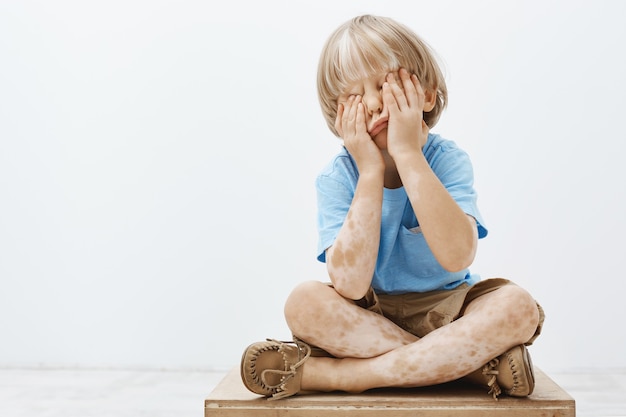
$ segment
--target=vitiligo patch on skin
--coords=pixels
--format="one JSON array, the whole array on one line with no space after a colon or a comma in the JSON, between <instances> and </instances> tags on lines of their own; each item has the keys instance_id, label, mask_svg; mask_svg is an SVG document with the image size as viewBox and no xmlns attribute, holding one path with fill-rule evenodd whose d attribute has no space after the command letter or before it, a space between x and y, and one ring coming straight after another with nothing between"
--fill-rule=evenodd
<instances>
[{"instance_id":1,"label":"vitiligo patch on skin","mask_svg":"<svg viewBox=\"0 0 626 417\"><path fill-rule=\"evenodd\" d=\"M336 333L330 328L323 325L324 321L317 322L319 332L315 332L321 345L327 342L341 356L345 355L348 359L335 359L335 369L338 373L337 385L331 388L352 392L359 392L366 389L388 386L405 387L416 387L437 384L459 378L479 368L507 347L511 340L529 337L527 327L532 326L533 316L532 298L525 300L523 290L515 286L509 286L497 296L497 289L484 299L476 298L472 313L433 331L421 339L409 334L409 338L396 326L383 317L354 305L349 302L325 305L336 317L336 327L342 329ZM504 325L505 318L494 316L495 311L503 311L503 304L519 305L522 329ZM342 376L340 365L346 365L346 369L350 369L350 378L346 375ZM495 336L492 330L495 325L500 329ZM525 316L529 325L522 325ZM370 358L362 361L354 358ZM489 344L484 343L489 338Z\"/></svg>"},{"instance_id":2,"label":"vitiligo patch on skin","mask_svg":"<svg viewBox=\"0 0 626 417\"><path fill-rule=\"evenodd\" d=\"M322 283L312 283L308 284L301 289L301 294L292 301L299 306L289 318L289 325L293 332L300 338L309 343L320 347L337 357L344 357L367 358L378 356L393 349L417 341L417 337L403 330L381 315L364 309L356 305L351 301L342 297L332 288Z\"/></svg>"}]
</instances>

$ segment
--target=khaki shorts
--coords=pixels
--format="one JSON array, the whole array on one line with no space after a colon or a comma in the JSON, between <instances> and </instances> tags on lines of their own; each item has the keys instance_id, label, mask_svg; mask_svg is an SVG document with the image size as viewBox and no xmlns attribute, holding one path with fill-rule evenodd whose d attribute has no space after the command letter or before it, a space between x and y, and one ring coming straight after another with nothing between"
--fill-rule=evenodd
<instances>
[{"instance_id":1,"label":"khaki shorts","mask_svg":"<svg viewBox=\"0 0 626 417\"><path fill-rule=\"evenodd\" d=\"M516 285L512 282L502 278L493 278L480 281L474 285L463 284L453 290L442 290L423 293L410 293L398 295L390 295L376 294L371 287L363 298L354 302L359 306L382 315L390 320L403 329L421 338L436 329L450 323L462 316L469 303L478 297L508 285ZM540 334L545 317L542 307L537 303L540 316L538 326L534 335L525 345L531 345ZM315 356L327 356L320 348L313 347L316 352Z\"/></svg>"},{"instance_id":2,"label":"khaki shorts","mask_svg":"<svg viewBox=\"0 0 626 417\"><path fill-rule=\"evenodd\" d=\"M474 299L507 285L516 285L512 282L502 278L493 278L480 281L472 286L465 284L451 290L444 290L421 293L410 293L398 295L378 295L371 288L361 300L356 301L357 305L384 316L405 330L421 338L436 329L450 323L463 315L465 309ZM531 345L541 332L545 316L542 307L537 303L540 315L539 324L534 336L525 344Z\"/></svg>"}]
</instances>

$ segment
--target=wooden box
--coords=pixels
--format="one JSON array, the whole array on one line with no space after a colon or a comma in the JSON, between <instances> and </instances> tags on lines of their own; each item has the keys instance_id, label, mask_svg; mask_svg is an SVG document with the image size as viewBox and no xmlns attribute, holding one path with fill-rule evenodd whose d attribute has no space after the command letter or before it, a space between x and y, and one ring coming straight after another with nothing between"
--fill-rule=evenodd
<instances>
[{"instance_id":1,"label":"wooden box","mask_svg":"<svg viewBox=\"0 0 626 417\"><path fill-rule=\"evenodd\" d=\"M275 401L270 401L248 391L241 381L238 367L228 373L205 400L205 417L232 417L239 416L262 417L322 417L359 416L384 417L421 416L488 417L497 416L520 417L575 417L575 400L539 369L535 368L536 384L533 394L525 398L515 398L502 395L497 402L488 394L486 388L457 383L452 383L423 388L399 389L378 389L355 395L338 392L331 393L299 395Z\"/></svg>"}]
</instances>

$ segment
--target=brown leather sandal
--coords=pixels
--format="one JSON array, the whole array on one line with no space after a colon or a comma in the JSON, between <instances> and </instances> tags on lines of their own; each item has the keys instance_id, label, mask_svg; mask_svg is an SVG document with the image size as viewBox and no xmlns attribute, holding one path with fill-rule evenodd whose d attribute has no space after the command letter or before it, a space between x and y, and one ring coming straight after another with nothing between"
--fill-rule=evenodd
<instances>
[{"instance_id":1,"label":"brown leather sandal","mask_svg":"<svg viewBox=\"0 0 626 417\"><path fill-rule=\"evenodd\" d=\"M305 343L299 340L288 342L267 339L267 341L254 343L247 347L242 355L241 370L241 378L247 389L254 393L275 399L285 398L297 394L300 390L300 385L302 376L301 367L311 354L311 348Z\"/></svg>"},{"instance_id":2,"label":"brown leather sandal","mask_svg":"<svg viewBox=\"0 0 626 417\"><path fill-rule=\"evenodd\" d=\"M508 396L522 397L530 395L534 391L535 380L532 361L525 345L519 345L512 348L503 354L491 360L481 368L466 377L466 379L474 383L478 383L482 385L487 385L490 394L496 399L503 392Z\"/></svg>"}]
</instances>

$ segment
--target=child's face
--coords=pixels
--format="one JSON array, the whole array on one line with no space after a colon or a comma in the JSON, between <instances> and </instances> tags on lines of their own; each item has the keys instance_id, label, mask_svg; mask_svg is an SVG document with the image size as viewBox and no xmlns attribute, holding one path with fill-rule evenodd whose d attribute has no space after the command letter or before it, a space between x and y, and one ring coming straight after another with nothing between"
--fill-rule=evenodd
<instances>
[{"instance_id":1,"label":"child's face","mask_svg":"<svg viewBox=\"0 0 626 417\"><path fill-rule=\"evenodd\" d=\"M349 85L343 93L338 98L337 103L345 105L351 96L361 96L363 104L365 108L366 127L369 134L381 150L386 148L386 140L387 124L389 116L388 110L383 102L382 95L382 87L389 72L385 71L357 81ZM393 75L398 79L398 75L397 71L392 71Z\"/></svg>"}]
</instances>

